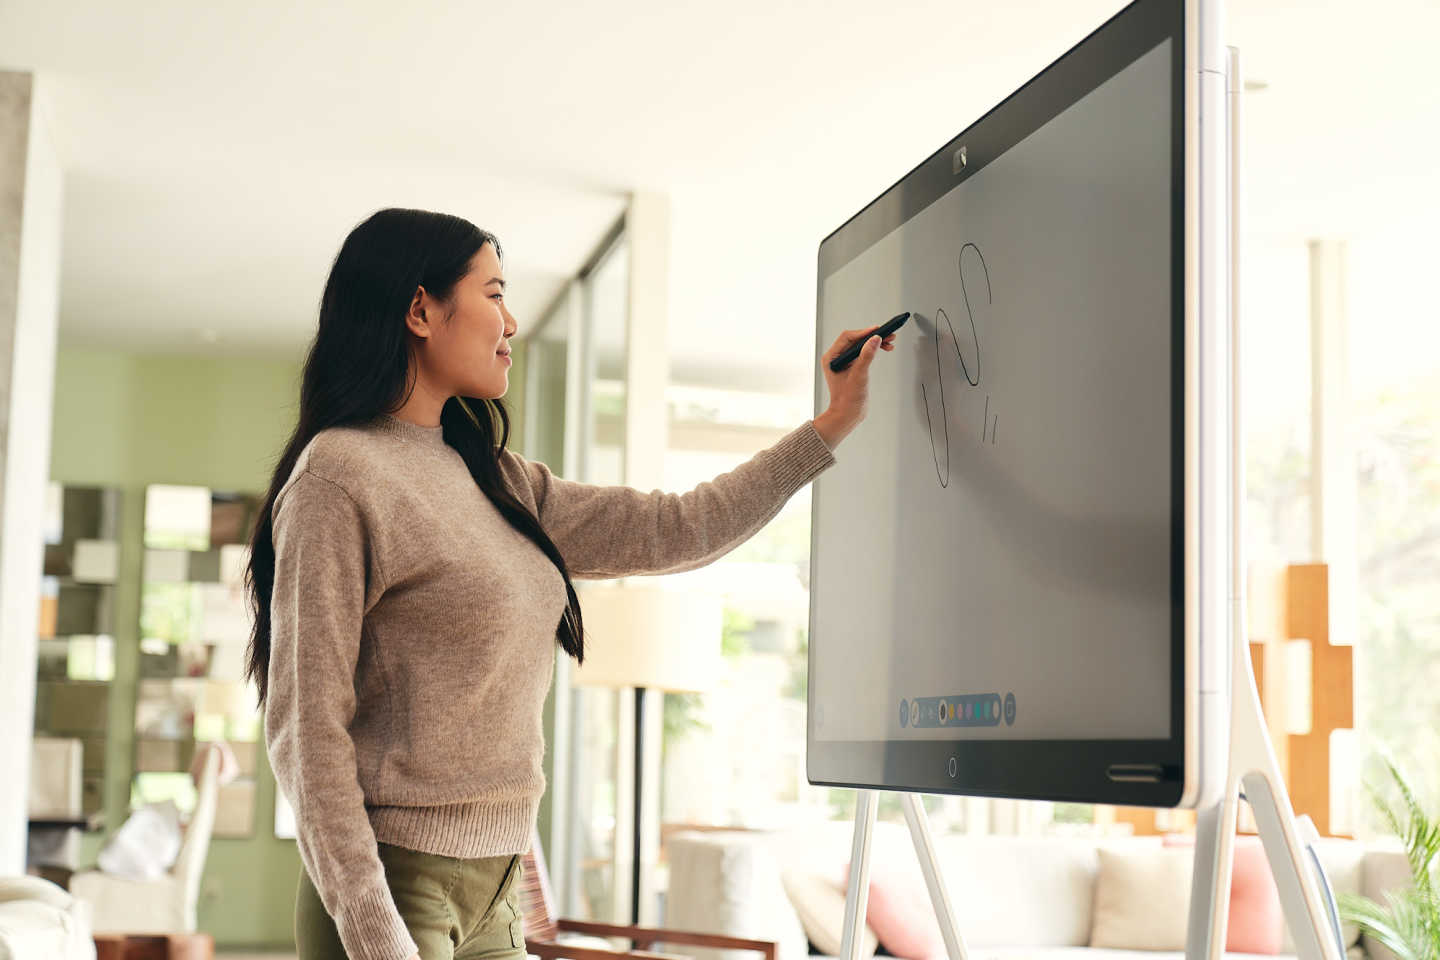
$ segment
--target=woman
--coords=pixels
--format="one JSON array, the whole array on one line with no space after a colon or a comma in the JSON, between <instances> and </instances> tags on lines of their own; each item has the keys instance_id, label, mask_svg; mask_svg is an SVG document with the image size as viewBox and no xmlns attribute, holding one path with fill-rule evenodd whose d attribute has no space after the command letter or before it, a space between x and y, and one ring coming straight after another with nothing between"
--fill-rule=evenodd
<instances>
[{"instance_id":1,"label":"woman","mask_svg":"<svg viewBox=\"0 0 1440 960\"><path fill-rule=\"evenodd\" d=\"M505 305L500 246L494 237L461 218L418 210L385 209L354 228L341 247L323 293L316 336L304 365L298 424L277 465L253 540L247 582L255 621L246 674L258 686L269 756L279 784L295 810L301 864L294 925L300 959L393 960L526 957L515 885L544 787L541 711L553 674L552 638L579 663L583 657L582 615L571 580L694 570L722 556L757 532L801 486L835 461L831 450L864 416L868 371L879 337L841 375L823 367L831 395L830 408L739 467L683 495L573 483L508 450L508 346L518 326ZM827 360L866 331L846 331L824 356Z\"/></svg>"}]
</instances>

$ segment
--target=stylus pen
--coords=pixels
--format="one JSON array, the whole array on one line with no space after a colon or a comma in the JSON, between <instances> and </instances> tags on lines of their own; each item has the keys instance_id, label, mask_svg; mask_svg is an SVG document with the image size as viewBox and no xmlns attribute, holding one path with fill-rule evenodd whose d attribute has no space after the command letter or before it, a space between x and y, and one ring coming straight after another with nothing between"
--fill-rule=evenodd
<instances>
[{"instance_id":1,"label":"stylus pen","mask_svg":"<svg viewBox=\"0 0 1440 960\"><path fill-rule=\"evenodd\" d=\"M894 317L864 337L858 339L849 347L829 362L832 371L838 372L844 369L857 358L864 345L872 335L878 334L883 340L902 325L910 315L908 311Z\"/></svg>"}]
</instances>

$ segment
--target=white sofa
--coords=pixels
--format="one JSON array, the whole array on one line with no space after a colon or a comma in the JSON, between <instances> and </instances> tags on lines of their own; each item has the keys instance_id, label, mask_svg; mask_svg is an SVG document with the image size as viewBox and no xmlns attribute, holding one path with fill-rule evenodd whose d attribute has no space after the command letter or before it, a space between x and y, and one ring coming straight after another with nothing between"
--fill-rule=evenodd
<instances>
[{"instance_id":1,"label":"white sofa","mask_svg":"<svg viewBox=\"0 0 1440 960\"><path fill-rule=\"evenodd\" d=\"M50 881L31 876L0 876L0 960L95 960L96 952L92 938L91 915L88 905Z\"/></svg>"},{"instance_id":2,"label":"white sofa","mask_svg":"<svg viewBox=\"0 0 1440 960\"><path fill-rule=\"evenodd\" d=\"M934 840L959 929L974 960L1178 960L1182 953L1169 950L1109 950L1090 947L1100 847L1139 850L1159 847L1158 838L1085 839L1052 837L935 835ZM850 852L853 824L837 820L780 832L692 832L676 834L668 843L670 872L663 923L669 927L773 940L779 944L779 960L806 960L810 940L839 940L838 923L829 909L832 937L808 938L788 892L827 881L840 890ZM1408 884L1408 867L1401 851L1368 847L1355 841L1323 839L1319 850L1335 892L1359 892L1380 900L1381 891ZM914 857L910 834L903 824L877 823L871 854ZM1352 960L1378 957L1383 950L1353 929L1346 930ZM754 953L686 948L700 960L754 960ZM812 931L818 920L814 902L805 907ZM867 937L861 955L874 952L874 939ZM1295 950L1287 931L1282 952Z\"/></svg>"}]
</instances>

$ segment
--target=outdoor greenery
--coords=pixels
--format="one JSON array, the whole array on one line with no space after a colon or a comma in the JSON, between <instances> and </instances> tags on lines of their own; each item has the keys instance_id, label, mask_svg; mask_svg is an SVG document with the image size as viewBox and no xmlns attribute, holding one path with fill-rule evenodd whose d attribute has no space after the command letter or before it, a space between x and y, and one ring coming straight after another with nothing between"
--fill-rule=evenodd
<instances>
[{"instance_id":1,"label":"outdoor greenery","mask_svg":"<svg viewBox=\"0 0 1440 960\"><path fill-rule=\"evenodd\" d=\"M845 788L830 788L828 792L828 800L832 819L845 820L853 819L856 814L857 790ZM903 803L903 793L898 791L878 790L877 820L883 822L904 822ZM920 794L922 806L928 817L940 810L945 799L941 796L929 794Z\"/></svg>"},{"instance_id":2,"label":"outdoor greenery","mask_svg":"<svg viewBox=\"0 0 1440 960\"><path fill-rule=\"evenodd\" d=\"M1440 607L1435 602L1435 586L1440 577L1440 383L1419 378L1388 382L1384 389L1357 393L1353 410L1356 469L1356 622L1351 626L1336 622L1331 642L1355 644L1355 728L1367 742L1386 744L1401 767L1415 766L1440 753ZM1258 425L1249 433L1247 449L1247 545L1254 557L1264 554L1280 562L1308 562L1314 557L1309 528L1311 459L1308 414L1302 412ZM1354 829L1360 837L1387 829L1378 810L1357 804ZM1361 771L1340 769L1338 775L1358 784Z\"/></svg>"},{"instance_id":3,"label":"outdoor greenery","mask_svg":"<svg viewBox=\"0 0 1440 960\"><path fill-rule=\"evenodd\" d=\"M162 582L146 582L142 588L140 625L142 637L162 639L170 643L182 643L191 640L198 629L203 612L203 599L194 584Z\"/></svg>"},{"instance_id":4,"label":"outdoor greenery","mask_svg":"<svg viewBox=\"0 0 1440 960\"><path fill-rule=\"evenodd\" d=\"M801 626L796 628L796 652L791 663L791 673L789 682L782 693L785 697L801 701L808 701L808 627Z\"/></svg>"},{"instance_id":5,"label":"outdoor greenery","mask_svg":"<svg viewBox=\"0 0 1440 960\"><path fill-rule=\"evenodd\" d=\"M1395 383L1357 403L1358 527L1357 531L1359 596L1356 677L1356 724L1369 742L1384 744L1402 769L1425 769L1440 752L1440 609L1434 588L1440 580L1440 409L1440 384L1419 379L1406 383ZM1372 830L1384 829L1386 824L1373 820L1361 824Z\"/></svg>"},{"instance_id":6,"label":"outdoor greenery","mask_svg":"<svg viewBox=\"0 0 1440 960\"><path fill-rule=\"evenodd\" d=\"M663 743L668 743L692 731L705 731L711 728L702 718L703 710L703 695L698 693L667 693L663 699ZM727 606L722 609L722 655L728 659L741 657L749 651L748 634L755 626L753 618Z\"/></svg>"}]
</instances>

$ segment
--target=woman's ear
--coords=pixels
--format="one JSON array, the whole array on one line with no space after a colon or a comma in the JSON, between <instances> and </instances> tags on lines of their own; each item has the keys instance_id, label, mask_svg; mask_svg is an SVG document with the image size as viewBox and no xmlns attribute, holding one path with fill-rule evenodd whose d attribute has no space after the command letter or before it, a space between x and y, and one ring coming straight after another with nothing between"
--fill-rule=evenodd
<instances>
[{"instance_id":1,"label":"woman's ear","mask_svg":"<svg viewBox=\"0 0 1440 960\"><path fill-rule=\"evenodd\" d=\"M414 335L422 339L428 339L429 334L428 321L424 304L425 292L423 286L417 288L406 315L406 327Z\"/></svg>"}]
</instances>

